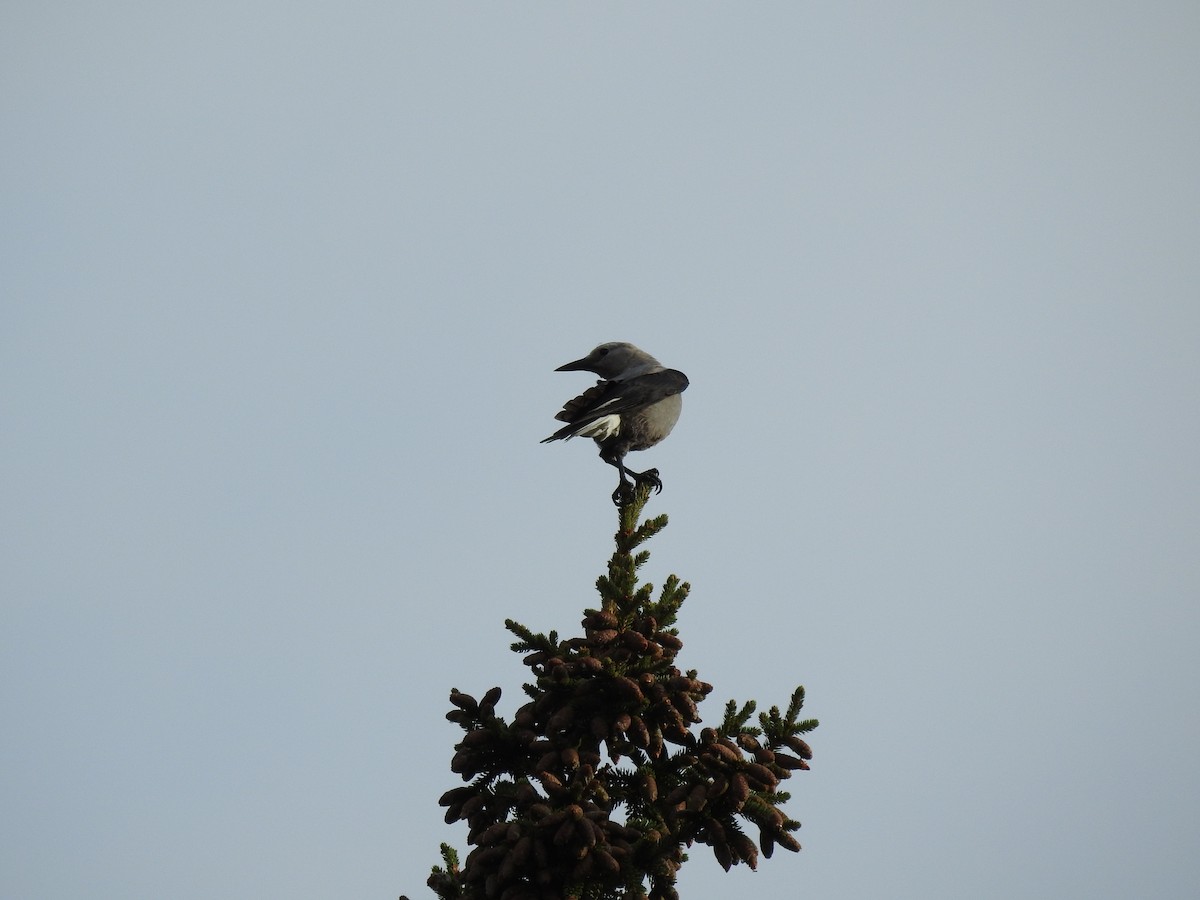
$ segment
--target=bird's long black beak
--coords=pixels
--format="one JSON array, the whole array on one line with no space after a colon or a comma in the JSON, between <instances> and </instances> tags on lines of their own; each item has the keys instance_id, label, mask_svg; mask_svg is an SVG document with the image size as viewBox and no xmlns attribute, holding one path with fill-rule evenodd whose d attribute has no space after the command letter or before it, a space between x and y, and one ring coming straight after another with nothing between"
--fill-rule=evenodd
<instances>
[{"instance_id":1,"label":"bird's long black beak","mask_svg":"<svg viewBox=\"0 0 1200 900\"><path fill-rule=\"evenodd\" d=\"M584 371L588 370L590 362L590 357L586 357L581 359L564 364L553 370L559 372L568 371Z\"/></svg>"}]
</instances>

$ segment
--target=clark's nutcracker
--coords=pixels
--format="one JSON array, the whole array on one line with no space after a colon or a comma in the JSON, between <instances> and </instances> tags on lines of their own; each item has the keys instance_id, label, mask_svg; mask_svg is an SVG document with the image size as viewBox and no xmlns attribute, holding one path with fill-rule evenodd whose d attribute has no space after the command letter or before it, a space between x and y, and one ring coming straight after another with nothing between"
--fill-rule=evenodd
<instances>
[{"instance_id":1,"label":"clark's nutcracker","mask_svg":"<svg viewBox=\"0 0 1200 900\"><path fill-rule=\"evenodd\" d=\"M668 436L680 416L682 405L681 393L689 386L688 378L681 372L663 367L652 355L627 342L602 343L585 357L558 367L555 371L588 371L601 375L602 381L568 402L554 418L569 423L541 443L580 436L593 437L600 449L600 458L618 469L620 481L612 496L615 504L620 505L632 495L632 486L626 476L631 476L638 483L648 483L661 493L662 483L655 468L638 474L627 468L623 461L627 453L652 447Z\"/></svg>"}]
</instances>

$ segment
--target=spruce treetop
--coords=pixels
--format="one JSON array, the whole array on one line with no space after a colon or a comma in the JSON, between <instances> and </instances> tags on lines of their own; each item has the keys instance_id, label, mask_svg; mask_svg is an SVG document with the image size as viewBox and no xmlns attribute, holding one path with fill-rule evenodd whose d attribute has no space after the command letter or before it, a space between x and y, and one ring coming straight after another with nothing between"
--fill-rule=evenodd
<instances>
[{"instance_id":1,"label":"spruce treetop","mask_svg":"<svg viewBox=\"0 0 1200 900\"><path fill-rule=\"evenodd\" d=\"M501 688L493 687L478 700L454 688L447 718L464 729L449 767L468 784L447 791L440 800L447 823L466 821L471 850L462 863L453 847L442 844L442 865L434 867L428 883L441 900L601 900L677 900L676 874L694 843L707 845L724 869L743 863L753 869L778 846L799 851L794 833L801 825L780 809L791 796L779 786L795 772L807 770L813 753L802 736L817 727L817 720L801 718L804 687L795 688L785 711L775 706L755 717L756 703L729 701L719 726L700 728L699 705L714 689L693 670L681 671L675 663L683 645L674 623L691 587L671 574L656 595L652 584L638 582L638 571L650 556L641 546L667 525L666 514L638 522L653 485L641 484L619 509L614 553L596 583L600 605L584 610L581 636L563 639L555 632L539 633L509 618L505 623L533 679L523 687L528 699L508 721L496 714Z\"/></svg>"}]
</instances>

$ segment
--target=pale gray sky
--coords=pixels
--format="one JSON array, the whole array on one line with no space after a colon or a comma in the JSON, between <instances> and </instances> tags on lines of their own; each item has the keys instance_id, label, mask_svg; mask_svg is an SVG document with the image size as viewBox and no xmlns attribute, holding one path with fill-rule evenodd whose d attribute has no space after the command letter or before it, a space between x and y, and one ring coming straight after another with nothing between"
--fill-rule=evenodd
<instances>
[{"instance_id":1,"label":"pale gray sky","mask_svg":"<svg viewBox=\"0 0 1200 900\"><path fill-rule=\"evenodd\" d=\"M633 340L691 377L683 418L668 442L630 461L660 468L667 488L650 509L671 514L646 573L690 579L681 663L714 684L708 719L731 697L773 704L804 682L817 730L813 771L791 783L804 851L727 875L698 847L680 882L685 900L738 896L840 898L1194 898L1200 891L1200 677L1200 6L1194 3L507 4L134 2L108 5L10 1L0 15L0 194L5 212L0 250L1 525L0 894L16 898L433 898L423 884L440 840L466 845L438 807L457 730L443 720L448 690L504 686L503 712L516 708L525 674L501 621L574 631L610 550L612 473L583 441L539 447L560 404L588 379L551 370L605 340Z\"/></svg>"}]
</instances>

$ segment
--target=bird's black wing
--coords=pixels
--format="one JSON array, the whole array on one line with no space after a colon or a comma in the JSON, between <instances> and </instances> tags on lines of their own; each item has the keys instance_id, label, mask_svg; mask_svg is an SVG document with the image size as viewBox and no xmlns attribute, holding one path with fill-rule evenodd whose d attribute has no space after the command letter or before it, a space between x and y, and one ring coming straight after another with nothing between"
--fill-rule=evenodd
<instances>
[{"instance_id":1,"label":"bird's black wing","mask_svg":"<svg viewBox=\"0 0 1200 900\"><path fill-rule=\"evenodd\" d=\"M684 373L671 369L638 376L624 381L602 381L578 396L567 402L555 418L570 424L547 438L543 442L570 437L589 424L606 416L643 408L665 398L683 392L690 383Z\"/></svg>"}]
</instances>

